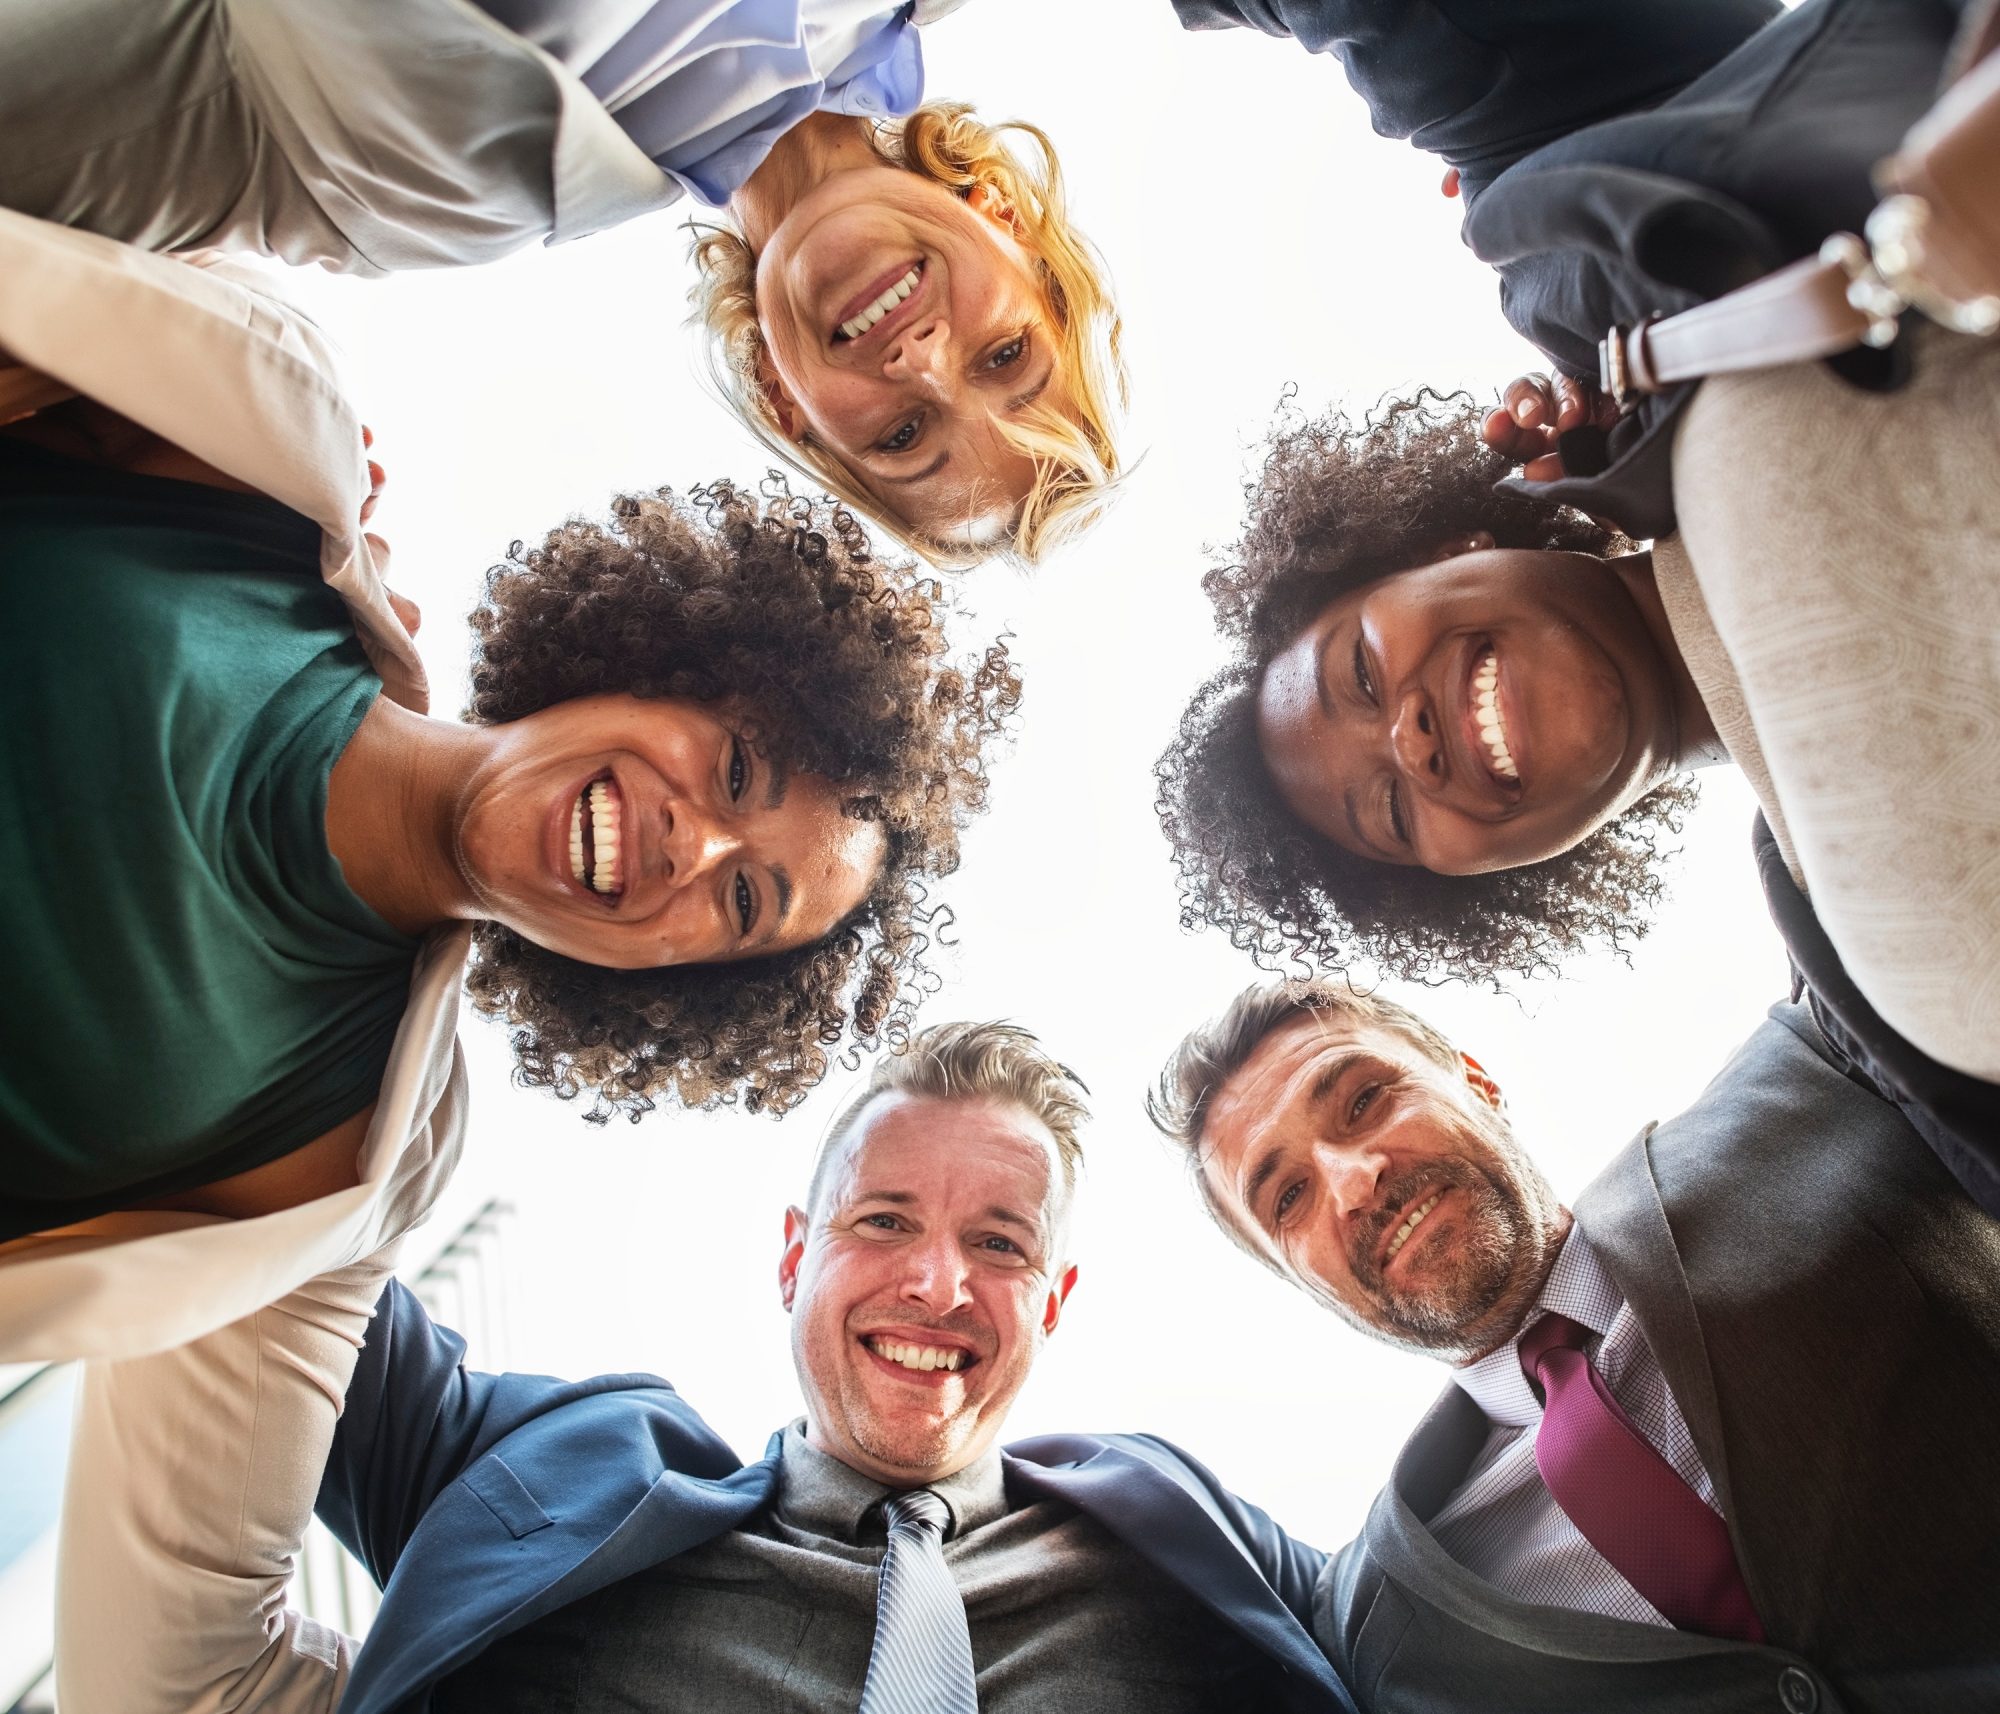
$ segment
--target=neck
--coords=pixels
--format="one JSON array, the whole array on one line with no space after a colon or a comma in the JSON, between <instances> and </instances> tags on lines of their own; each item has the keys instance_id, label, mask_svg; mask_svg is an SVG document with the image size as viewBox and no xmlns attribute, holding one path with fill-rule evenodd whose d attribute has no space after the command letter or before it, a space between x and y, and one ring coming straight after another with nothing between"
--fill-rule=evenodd
<instances>
[{"instance_id":1,"label":"neck","mask_svg":"<svg viewBox=\"0 0 2000 1714\"><path fill-rule=\"evenodd\" d=\"M457 808L463 785L483 749L483 729L419 715L379 696L334 767L329 781L326 826L329 846L352 890L374 911L402 933L417 935L446 921L477 914L456 856Z\"/></svg>"},{"instance_id":2,"label":"neck","mask_svg":"<svg viewBox=\"0 0 2000 1714\"><path fill-rule=\"evenodd\" d=\"M1573 1214L1565 1207L1558 1205L1539 1261L1530 1278L1521 1283L1503 1299L1494 1318L1500 1330L1467 1354L1451 1359L1453 1367L1467 1367L1520 1337L1532 1317L1574 1224Z\"/></svg>"},{"instance_id":3,"label":"neck","mask_svg":"<svg viewBox=\"0 0 2000 1714\"><path fill-rule=\"evenodd\" d=\"M1673 690L1674 732L1669 755L1662 757L1662 775L1729 761L1729 757L1674 636L1659 593L1651 550L1642 551L1613 558L1606 562L1620 578L1638 608L1665 665Z\"/></svg>"},{"instance_id":4,"label":"neck","mask_svg":"<svg viewBox=\"0 0 2000 1714\"><path fill-rule=\"evenodd\" d=\"M883 164L872 143L870 122L845 115L814 113L781 136L761 164L729 200L728 211L753 255L761 253L767 242L800 199L836 172Z\"/></svg>"}]
</instances>

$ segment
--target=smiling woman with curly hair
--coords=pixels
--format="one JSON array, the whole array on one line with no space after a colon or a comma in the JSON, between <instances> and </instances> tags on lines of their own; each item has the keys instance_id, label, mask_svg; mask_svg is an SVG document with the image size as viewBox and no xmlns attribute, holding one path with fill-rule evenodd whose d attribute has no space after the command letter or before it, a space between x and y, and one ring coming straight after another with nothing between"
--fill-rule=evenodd
<instances>
[{"instance_id":1,"label":"smiling woman with curly hair","mask_svg":"<svg viewBox=\"0 0 2000 1714\"><path fill-rule=\"evenodd\" d=\"M948 660L939 585L876 563L857 520L833 504L792 498L775 479L761 497L729 484L617 501L610 526L572 520L494 570L473 621L478 640L468 718L487 725L520 720L550 706L608 694L691 703L717 713L774 778L808 776L826 782L841 814L875 832L876 866L862 898L810 943L762 956L619 970L550 950L497 921L479 927L469 985L476 1004L512 1023L521 1080L570 1096L587 1087L637 1116L662 1091L696 1107L741 1100L751 1110L785 1111L824 1075L830 1048L902 1033L924 984L925 881L956 869L961 826L986 803L985 752L1019 702L1019 679L1001 642L967 663Z\"/></svg>"},{"instance_id":2,"label":"smiling woman with curly hair","mask_svg":"<svg viewBox=\"0 0 2000 1714\"><path fill-rule=\"evenodd\" d=\"M785 1113L820 1079L840 1047L900 1038L926 985L927 885L957 868L961 828L986 804L986 756L1019 705L1019 680L1003 643L954 659L940 583L904 562L878 562L858 521L835 503L727 484L617 498L605 523L572 518L490 571L478 610L467 722L430 717L418 692L392 696L342 597L319 580L318 531L266 497L107 467L101 449L53 415L0 439L0 573L61 563L85 596L21 609L41 640L79 624L104 637L105 690L82 712L24 633L0 692L25 747L4 780L7 942L50 978L0 1008L17 1052L0 1073L0 1241L136 1205L233 1216L263 1214L351 1187L416 983L442 998L470 940L465 979L475 1006L509 1024L520 1082L636 1117L659 1101ZM86 1018L109 1018L134 1047L128 1075L79 1091L74 1065ZM106 756L122 757L114 840L69 785Z\"/></svg>"},{"instance_id":3,"label":"smiling woman with curly hair","mask_svg":"<svg viewBox=\"0 0 2000 1714\"><path fill-rule=\"evenodd\" d=\"M1562 506L1492 487L1507 466L1481 443L1481 413L1468 398L1422 392L1357 423L1338 413L1283 423L1271 435L1235 552L1203 580L1235 657L1196 692L1157 767L1159 813L1180 873L1183 924L1209 923L1261 957L1340 967L1360 955L1401 977L1485 979L1547 967L1587 945L1639 935L1661 892L1658 858L1695 797L1682 769L1712 758L1712 733L1661 614L1647 557L1616 532Z\"/></svg>"}]
</instances>

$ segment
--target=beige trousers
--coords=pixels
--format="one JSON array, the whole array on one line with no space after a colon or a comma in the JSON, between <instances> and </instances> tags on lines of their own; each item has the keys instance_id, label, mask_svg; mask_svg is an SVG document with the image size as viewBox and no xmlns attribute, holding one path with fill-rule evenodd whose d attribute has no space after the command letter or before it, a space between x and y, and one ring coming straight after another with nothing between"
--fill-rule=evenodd
<instances>
[{"instance_id":1,"label":"beige trousers","mask_svg":"<svg viewBox=\"0 0 2000 1714\"><path fill-rule=\"evenodd\" d=\"M2000 1081L2000 340L1976 341L1923 324L1909 331L1916 375L1903 390L1864 394L1814 363L1704 381L1677 431L1674 462L1680 541L1737 697L1702 687L1726 742L1743 763L1847 972L1885 1020L1933 1058L1976 1077ZM1664 542L1658 556L1671 618L1675 548Z\"/></svg>"}]
</instances>

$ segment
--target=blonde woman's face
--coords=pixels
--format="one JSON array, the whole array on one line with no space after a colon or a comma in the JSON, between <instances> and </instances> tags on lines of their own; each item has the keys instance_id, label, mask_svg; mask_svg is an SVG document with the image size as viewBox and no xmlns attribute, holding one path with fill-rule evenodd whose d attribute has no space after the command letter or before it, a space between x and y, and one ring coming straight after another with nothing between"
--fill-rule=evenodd
<instances>
[{"instance_id":1,"label":"blonde woman's face","mask_svg":"<svg viewBox=\"0 0 2000 1714\"><path fill-rule=\"evenodd\" d=\"M1034 479L1033 461L1003 440L999 426L1037 404L1068 414L1070 406L1047 307L1033 259L1017 237L1009 212L985 185L965 199L914 172L885 165L831 174L792 208L759 255L754 292L771 387L786 433L821 445L908 528L925 535L978 542L1006 536Z\"/></svg>"}]
</instances>

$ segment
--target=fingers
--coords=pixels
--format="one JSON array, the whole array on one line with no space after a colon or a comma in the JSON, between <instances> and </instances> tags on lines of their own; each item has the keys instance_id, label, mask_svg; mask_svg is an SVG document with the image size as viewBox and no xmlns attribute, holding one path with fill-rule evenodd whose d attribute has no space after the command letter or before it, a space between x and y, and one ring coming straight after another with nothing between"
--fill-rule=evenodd
<instances>
[{"instance_id":1,"label":"fingers","mask_svg":"<svg viewBox=\"0 0 2000 1714\"><path fill-rule=\"evenodd\" d=\"M1482 421L1481 433L1484 443L1512 463L1525 464L1555 452L1557 430L1552 426L1523 426L1506 406L1488 412Z\"/></svg>"},{"instance_id":2,"label":"fingers","mask_svg":"<svg viewBox=\"0 0 2000 1714\"><path fill-rule=\"evenodd\" d=\"M408 633L413 639L421 627L421 612L417 604L409 598L393 590L385 591L392 608Z\"/></svg>"},{"instance_id":3,"label":"fingers","mask_svg":"<svg viewBox=\"0 0 2000 1714\"><path fill-rule=\"evenodd\" d=\"M368 522L376 510L382 490L386 482L386 476L382 466L371 459L367 465L370 482L370 489L360 508L359 518L362 523Z\"/></svg>"},{"instance_id":4,"label":"fingers","mask_svg":"<svg viewBox=\"0 0 2000 1714\"><path fill-rule=\"evenodd\" d=\"M1502 391L1502 406L1518 425L1525 428L1536 428L1554 425L1557 419L1557 394L1549 376L1537 372L1515 378Z\"/></svg>"},{"instance_id":5,"label":"fingers","mask_svg":"<svg viewBox=\"0 0 2000 1714\"><path fill-rule=\"evenodd\" d=\"M1441 185L1442 195L1447 198L1456 198L1460 196L1461 187L1459 169L1452 167L1445 172Z\"/></svg>"}]
</instances>

